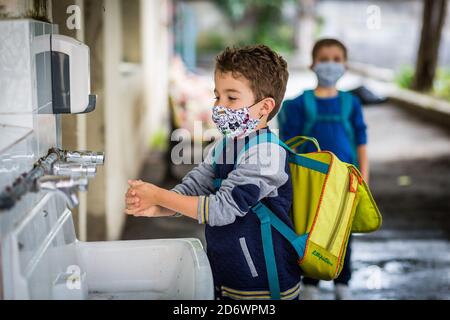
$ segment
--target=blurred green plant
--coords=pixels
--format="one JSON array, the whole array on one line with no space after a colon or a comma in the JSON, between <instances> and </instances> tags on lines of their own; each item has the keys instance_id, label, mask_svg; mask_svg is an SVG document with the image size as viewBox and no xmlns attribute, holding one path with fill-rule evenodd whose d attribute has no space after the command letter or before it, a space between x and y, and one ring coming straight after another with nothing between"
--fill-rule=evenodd
<instances>
[{"instance_id":1,"label":"blurred green plant","mask_svg":"<svg viewBox=\"0 0 450 320\"><path fill-rule=\"evenodd\" d=\"M414 75L414 68L411 66L402 66L397 73L395 77L395 82L399 87L407 89L411 87Z\"/></svg>"},{"instance_id":2,"label":"blurred green plant","mask_svg":"<svg viewBox=\"0 0 450 320\"><path fill-rule=\"evenodd\" d=\"M450 101L450 68L438 68L436 75L436 80L435 78L433 90L436 95L436 96L441 97L445 99Z\"/></svg>"},{"instance_id":3,"label":"blurred green plant","mask_svg":"<svg viewBox=\"0 0 450 320\"><path fill-rule=\"evenodd\" d=\"M209 31L200 33L197 39L197 47L200 52L205 53L215 53L220 51L230 43L226 36L221 32L214 30Z\"/></svg>"},{"instance_id":4,"label":"blurred green plant","mask_svg":"<svg viewBox=\"0 0 450 320\"><path fill-rule=\"evenodd\" d=\"M284 4L295 0L213 0L216 5L225 15L228 19L233 30L239 30L239 32L234 32L230 35L231 39L222 43L222 48L227 45L234 44L239 46L251 44L265 44L278 51L291 52L294 48L294 32L292 26L283 21L282 11Z\"/></svg>"},{"instance_id":5,"label":"blurred green plant","mask_svg":"<svg viewBox=\"0 0 450 320\"><path fill-rule=\"evenodd\" d=\"M314 31L314 37L317 39L321 37L322 33L325 23L325 19L323 16L319 15L316 18L316 27Z\"/></svg>"},{"instance_id":6,"label":"blurred green plant","mask_svg":"<svg viewBox=\"0 0 450 320\"><path fill-rule=\"evenodd\" d=\"M445 99L450 101L450 68L441 68L443 67L437 69L436 76L434 80L433 88L430 94L436 96L436 97ZM413 81L414 75L414 68L411 66L402 66L395 76L395 82L400 88L410 89Z\"/></svg>"},{"instance_id":7,"label":"blurred green plant","mask_svg":"<svg viewBox=\"0 0 450 320\"><path fill-rule=\"evenodd\" d=\"M168 138L169 140L167 133L164 129L158 129L150 138L150 149L156 151L163 151L167 149L168 145Z\"/></svg>"}]
</instances>

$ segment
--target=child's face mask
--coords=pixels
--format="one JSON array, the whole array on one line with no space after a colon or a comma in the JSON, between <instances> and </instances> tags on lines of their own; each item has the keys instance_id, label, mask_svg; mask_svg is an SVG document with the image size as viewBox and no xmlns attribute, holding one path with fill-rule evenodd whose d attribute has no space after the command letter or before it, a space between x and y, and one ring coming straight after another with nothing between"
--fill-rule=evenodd
<instances>
[{"instance_id":1,"label":"child's face mask","mask_svg":"<svg viewBox=\"0 0 450 320\"><path fill-rule=\"evenodd\" d=\"M313 68L313 70L316 74L318 79L318 83L320 87L334 87L339 79L342 77L345 72L345 67L343 63L329 62L321 62L316 64Z\"/></svg>"},{"instance_id":2,"label":"child's face mask","mask_svg":"<svg viewBox=\"0 0 450 320\"><path fill-rule=\"evenodd\" d=\"M213 106L212 119L218 129L225 137L236 137L250 133L256 129L261 120L262 116L258 119L254 119L250 118L249 109L259 103L260 101L250 106L237 109L232 109L222 106Z\"/></svg>"}]
</instances>

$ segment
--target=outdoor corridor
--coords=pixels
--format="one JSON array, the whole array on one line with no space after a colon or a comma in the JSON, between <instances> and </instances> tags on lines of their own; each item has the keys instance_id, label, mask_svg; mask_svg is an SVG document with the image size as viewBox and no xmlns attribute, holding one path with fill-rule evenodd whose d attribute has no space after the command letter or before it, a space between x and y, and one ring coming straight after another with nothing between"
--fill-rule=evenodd
<instances>
[{"instance_id":1,"label":"outdoor corridor","mask_svg":"<svg viewBox=\"0 0 450 320\"><path fill-rule=\"evenodd\" d=\"M321 0L0 0L0 300L170 300L156 303L151 315L161 311L167 316L176 305L210 305L215 294L214 279L224 297L249 299L278 297L275 283L266 281L265 258L273 260L262 247L259 223L247 208L260 200L278 215L289 209L290 196L286 166L280 170L275 152L251 152L249 166L239 166L216 198L200 197L201 220L228 226L221 236L219 228L212 228L218 240L208 237L210 254L215 243L218 251L208 259L205 226L190 218L196 215L197 200L132 182L139 179L169 190L181 182L184 176L201 162L210 141L250 134L268 124L272 132L279 135L281 125L287 132L281 138L298 135L315 137L323 150L332 150L342 161L358 162L383 219L382 227L370 234L354 234L351 238L351 280L347 287L348 269L340 279L343 286L334 286L332 281L320 281L319 290L298 287L300 269L281 269L291 262L279 238L274 237L280 294L282 298L329 300L351 297L356 300L450 300L450 0L343 1ZM321 233L311 241L332 254L342 242L339 234L352 223L347 212L356 207L352 199L366 192L354 188L356 181L347 171L325 170L331 166L299 157L289 158L303 168L300 184L293 187L295 199L305 205L299 215L307 214L318 199L321 218L307 217L306 233ZM309 242L308 251L315 257L310 269L336 266L336 260L319 249L313 250ZM154 215L155 206L181 212L183 217L148 218L131 216L138 211ZM315 90L315 95L284 104L286 113L279 112L283 102L301 96L306 90ZM344 176L335 184L324 178L325 172ZM226 163L217 170L226 175L234 167ZM359 205L360 213L374 212L373 206ZM204 188L201 173L192 179ZM196 314L172 313L193 319ZM274 320L286 311L277 308ZM304 178L305 168L316 171ZM331 194L317 192L324 186Z\"/></svg>"}]
</instances>

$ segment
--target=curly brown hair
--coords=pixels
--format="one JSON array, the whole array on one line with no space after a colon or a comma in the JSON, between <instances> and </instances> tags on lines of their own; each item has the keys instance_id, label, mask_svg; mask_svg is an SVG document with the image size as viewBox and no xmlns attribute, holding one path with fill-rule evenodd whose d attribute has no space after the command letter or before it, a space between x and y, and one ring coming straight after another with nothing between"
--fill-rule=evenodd
<instances>
[{"instance_id":1,"label":"curly brown hair","mask_svg":"<svg viewBox=\"0 0 450 320\"><path fill-rule=\"evenodd\" d=\"M263 45L255 45L253 46L246 46L241 48L233 47L228 47L216 57L216 61L215 70L222 72L231 72L234 78L242 76L250 82L251 88L257 102L258 101L271 96L275 101L275 107L269 115L268 120L271 120L277 113L280 107L285 94L289 74L287 68L287 64L283 57L279 55L267 46Z\"/></svg>"}]
</instances>

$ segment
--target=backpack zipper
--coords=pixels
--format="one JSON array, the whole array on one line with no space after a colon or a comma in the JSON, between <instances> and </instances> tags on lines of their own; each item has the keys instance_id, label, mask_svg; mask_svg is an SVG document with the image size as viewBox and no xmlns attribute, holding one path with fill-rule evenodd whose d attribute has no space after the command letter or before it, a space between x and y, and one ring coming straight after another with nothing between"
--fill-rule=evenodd
<instances>
[{"instance_id":1,"label":"backpack zipper","mask_svg":"<svg viewBox=\"0 0 450 320\"><path fill-rule=\"evenodd\" d=\"M346 176L346 179L344 184L343 193L345 193L346 194L341 201L340 204L337 217L336 217L332 231L331 236L326 247L327 251L331 251L332 246L333 246L337 236L337 232L339 228L339 223L341 219L347 204L350 194L350 192L348 192L350 176L350 169L349 172Z\"/></svg>"}]
</instances>

